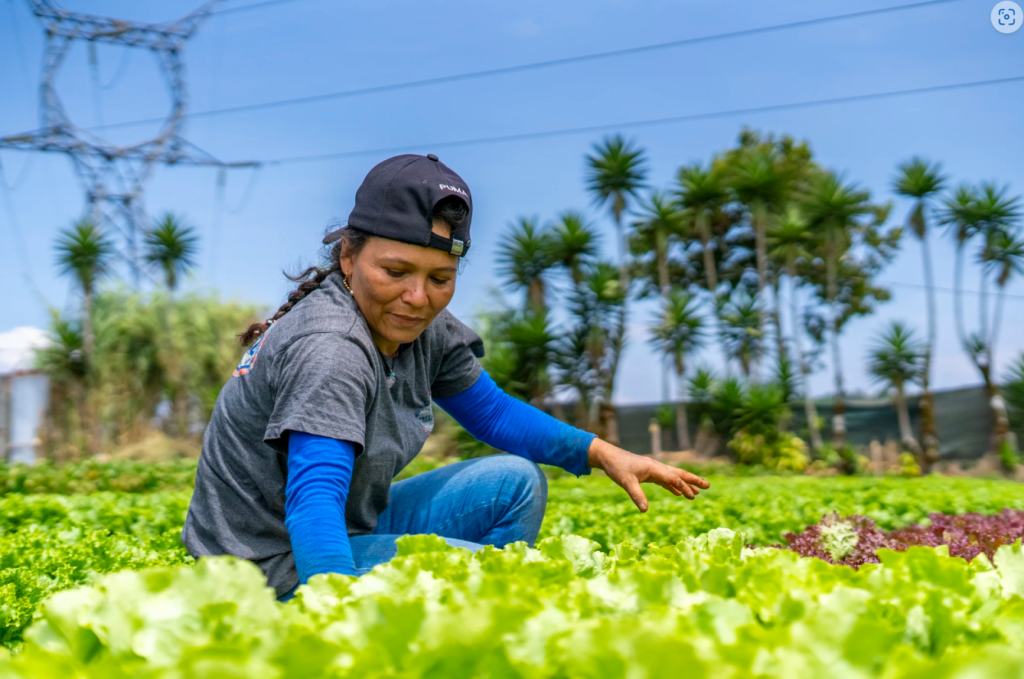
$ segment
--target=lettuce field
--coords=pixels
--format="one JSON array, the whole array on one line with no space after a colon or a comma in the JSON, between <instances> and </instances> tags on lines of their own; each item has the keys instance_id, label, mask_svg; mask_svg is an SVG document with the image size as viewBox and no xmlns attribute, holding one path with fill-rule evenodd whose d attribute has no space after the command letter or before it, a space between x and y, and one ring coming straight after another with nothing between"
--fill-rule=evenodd
<instances>
[{"instance_id":1,"label":"lettuce field","mask_svg":"<svg viewBox=\"0 0 1024 679\"><path fill-rule=\"evenodd\" d=\"M429 535L404 538L397 558L359 579L335 575L317 577L286 605L278 603L255 566L226 557L193 562L177 540L191 491L189 465L94 464L29 470L0 468L0 627L0 679L38 677L523 677L651 677L1023 677L1024 658L1024 489L1010 482L941 478L712 477L712 488L691 503L649 486L650 512L638 514L624 493L604 478L553 479L543 533L535 548L518 545L470 554Z\"/></svg>"}]
</instances>

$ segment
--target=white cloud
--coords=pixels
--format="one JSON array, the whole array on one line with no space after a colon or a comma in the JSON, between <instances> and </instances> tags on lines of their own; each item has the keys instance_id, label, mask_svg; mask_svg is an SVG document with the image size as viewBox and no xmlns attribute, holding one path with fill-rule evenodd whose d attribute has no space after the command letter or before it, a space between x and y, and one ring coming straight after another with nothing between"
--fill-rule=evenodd
<instances>
[{"instance_id":1,"label":"white cloud","mask_svg":"<svg viewBox=\"0 0 1024 679\"><path fill-rule=\"evenodd\" d=\"M41 329L29 326L21 326L8 331L0 333L0 374L5 374L21 370L31 369L34 364L34 354L35 350L47 345L49 340L45 331Z\"/></svg>"}]
</instances>

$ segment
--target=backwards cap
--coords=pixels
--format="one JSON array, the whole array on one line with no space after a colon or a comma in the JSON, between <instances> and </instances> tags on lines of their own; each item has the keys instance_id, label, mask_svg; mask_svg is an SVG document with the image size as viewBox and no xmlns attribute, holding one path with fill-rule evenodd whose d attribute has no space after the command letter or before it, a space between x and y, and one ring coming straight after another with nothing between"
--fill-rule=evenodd
<instances>
[{"instance_id":1,"label":"backwards cap","mask_svg":"<svg viewBox=\"0 0 1024 679\"><path fill-rule=\"evenodd\" d=\"M356 194L355 204L346 225L373 235L422 246L436 248L461 258L467 253L470 245L470 226L472 215L472 198L468 187L459 175L445 165L433 153L425 156L409 154L392 157L383 161L370 170ZM431 217L437 202L454 195L466 205L469 213L465 222L452 232L450 238L441 237L432 231ZM342 229L336 229L323 238L326 245L342 237Z\"/></svg>"}]
</instances>

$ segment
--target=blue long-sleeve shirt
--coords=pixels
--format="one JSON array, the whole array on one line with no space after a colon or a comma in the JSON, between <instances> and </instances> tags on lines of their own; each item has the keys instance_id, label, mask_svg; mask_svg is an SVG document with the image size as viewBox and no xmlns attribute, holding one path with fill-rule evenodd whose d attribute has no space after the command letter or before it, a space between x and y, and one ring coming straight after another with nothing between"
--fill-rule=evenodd
<instances>
[{"instance_id":1,"label":"blue long-sleeve shirt","mask_svg":"<svg viewBox=\"0 0 1024 679\"><path fill-rule=\"evenodd\" d=\"M289 436L288 478L286 486L285 523L289 532L300 584L319 573L333 572L354 575L355 568L345 522L345 509L355 457L355 447L353 443L292 431ZM497 386L485 371L472 387L452 397L437 399L436 403L464 427L471 435L493 447L537 462L560 467L578 476L590 473L587 462L590 445L595 436L564 423L531 406L508 395Z\"/></svg>"},{"instance_id":2,"label":"blue long-sleeve shirt","mask_svg":"<svg viewBox=\"0 0 1024 679\"><path fill-rule=\"evenodd\" d=\"M285 494L285 524L289 534L300 583L306 583L315 573L334 572L355 575L355 568L344 516L355 457L355 445L350 442L293 431L288 436L288 476Z\"/></svg>"},{"instance_id":3,"label":"blue long-sleeve shirt","mask_svg":"<svg viewBox=\"0 0 1024 679\"><path fill-rule=\"evenodd\" d=\"M536 408L509 395L499 388L486 372L482 372L476 383L470 388L452 397L437 399L436 403L477 439L495 448L536 462L560 467L578 476L589 474L588 459L589 446L596 436L564 423Z\"/></svg>"}]
</instances>

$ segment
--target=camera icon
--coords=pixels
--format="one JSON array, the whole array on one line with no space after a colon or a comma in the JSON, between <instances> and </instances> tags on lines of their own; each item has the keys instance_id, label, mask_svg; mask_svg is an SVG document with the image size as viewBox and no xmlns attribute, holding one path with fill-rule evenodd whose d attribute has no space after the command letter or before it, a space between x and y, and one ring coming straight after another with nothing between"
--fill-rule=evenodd
<instances>
[{"instance_id":1,"label":"camera icon","mask_svg":"<svg viewBox=\"0 0 1024 679\"><path fill-rule=\"evenodd\" d=\"M991 21L994 28L998 31L1005 34L1016 32L1024 21L1021 8L1016 2L1008 1L1004 1L996 4L993 8L991 14Z\"/></svg>"}]
</instances>

